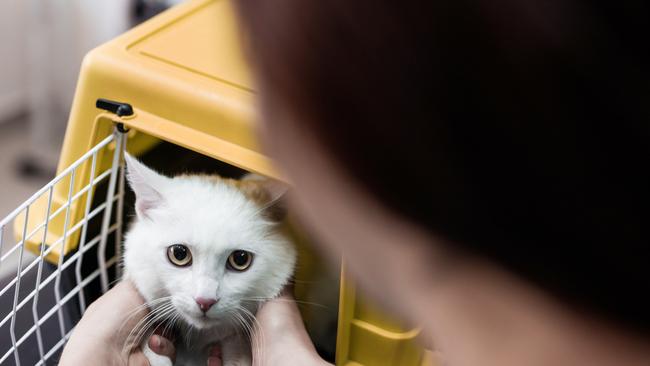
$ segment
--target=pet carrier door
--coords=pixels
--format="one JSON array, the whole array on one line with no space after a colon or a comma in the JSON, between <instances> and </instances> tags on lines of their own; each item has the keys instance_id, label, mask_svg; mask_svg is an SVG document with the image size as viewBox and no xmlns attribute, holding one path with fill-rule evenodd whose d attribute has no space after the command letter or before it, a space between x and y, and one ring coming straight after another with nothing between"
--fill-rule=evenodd
<instances>
[{"instance_id":1,"label":"pet carrier door","mask_svg":"<svg viewBox=\"0 0 650 366\"><path fill-rule=\"evenodd\" d=\"M38 365L55 364L61 351L73 328L89 302L108 289L109 283L119 277L118 259L120 255L124 185L121 158L126 139L124 133L116 132L102 140L0 222L0 233L6 233L15 227L17 240L8 240L6 235L0 235L0 266L16 266L15 275L0 285L0 365ZM67 191L66 200L55 200L56 189ZM100 162L106 158L110 162L105 170Z\"/></svg>"}]
</instances>

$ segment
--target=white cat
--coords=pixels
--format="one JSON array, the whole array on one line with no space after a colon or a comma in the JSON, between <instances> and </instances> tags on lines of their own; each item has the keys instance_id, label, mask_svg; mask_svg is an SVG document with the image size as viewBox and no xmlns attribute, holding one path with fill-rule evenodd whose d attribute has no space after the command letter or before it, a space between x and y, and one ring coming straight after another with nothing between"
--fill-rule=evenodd
<instances>
[{"instance_id":1,"label":"white cat","mask_svg":"<svg viewBox=\"0 0 650 366\"><path fill-rule=\"evenodd\" d=\"M224 366L251 365L251 347L248 336L255 311L262 301L275 297L287 283L293 273L296 257L295 247L278 231L278 195L270 181L258 177L245 179L240 181L205 175L186 175L170 178L159 174L126 154L128 182L136 195L136 218L126 236L124 257L125 277L134 283L147 302L151 311L131 335L140 342L152 366L172 365L171 359L153 354L144 341L157 323L174 328L181 339L176 342L178 365L205 365L210 346L217 343L221 345Z\"/></svg>"}]
</instances>

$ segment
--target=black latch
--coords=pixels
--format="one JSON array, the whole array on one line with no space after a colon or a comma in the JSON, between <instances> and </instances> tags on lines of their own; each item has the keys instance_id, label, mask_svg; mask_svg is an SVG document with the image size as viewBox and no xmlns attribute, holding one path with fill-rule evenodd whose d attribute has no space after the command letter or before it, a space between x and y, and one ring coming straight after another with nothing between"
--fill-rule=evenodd
<instances>
[{"instance_id":1,"label":"black latch","mask_svg":"<svg viewBox=\"0 0 650 366\"><path fill-rule=\"evenodd\" d=\"M96 101L96 107L107 111L115 114L120 117L133 115L134 113L132 106L129 104L110 100L101 98Z\"/></svg>"}]
</instances>

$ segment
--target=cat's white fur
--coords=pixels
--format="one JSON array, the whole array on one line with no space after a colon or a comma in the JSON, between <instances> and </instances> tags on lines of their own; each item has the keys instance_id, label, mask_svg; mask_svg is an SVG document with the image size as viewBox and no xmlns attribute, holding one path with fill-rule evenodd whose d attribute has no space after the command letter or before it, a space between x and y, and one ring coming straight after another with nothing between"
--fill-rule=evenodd
<instances>
[{"instance_id":1,"label":"cat's white fur","mask_svg":"<svg viewBox=\"0 0 650 366\"><path fill-rule=\"evenodd\" d=\"M177 364L188 365L196 364L205 365L209 345L221 343L224 365L251 365L250 346L238 317L250 321L250 316L244 312L255 312L261 300L276 297L293 273L297 253L292 244L278 232L277 224L264 215L265 205L255 202L235 186L215 177L195 175L187 175L170 178L159 174L127 155L128 180L136 195L136 218L126 236L124 257L125 277L133 282L146 301L151 303L152 313L163 314L168 309L165 320L176 318L176 326L184 340L177 343ZM227 258L235 250L245 250L255 254L250 269L243 272L230 271L226 265ZM174 244L183 244L190 248L193 262L188 267L177 267L168 261L167 248ZM172 365L171 360L153 354L143 341L145 353L153 366ZM211 307L204 316L195 301L197 297L218 299L218 303Z\"/></svg>"}]
</instances>

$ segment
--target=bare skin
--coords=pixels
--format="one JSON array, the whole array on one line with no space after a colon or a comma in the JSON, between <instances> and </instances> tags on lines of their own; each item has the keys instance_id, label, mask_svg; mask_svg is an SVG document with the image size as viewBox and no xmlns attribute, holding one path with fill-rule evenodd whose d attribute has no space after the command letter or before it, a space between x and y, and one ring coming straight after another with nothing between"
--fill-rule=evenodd
<instances>
[{"instance_id":1,"label":"bare skin","mask_svg":"<svg viewBox=\"0 0 650 366\"><path fill-rule=\"evenodd\" d=\"M125 352L125 343L130 332L137 323L147 314L147 310L140 307L144 304L144 300L130 282L121 282L89 306L81 320L77 325L64 349L59 365L83 365L90 364L120 366L128 365L133 366L149 366L149 362L139 348L130 353ZM175 356L175 349L173 343L166 338L155 334L148 341L148 345L154 352L169 357L173 360ZM220 350L216 347L211 350L211 355L208 366L221 366Z\"/></svg>"},{"instance_id":2,"label":"bare skin","mask_svg":"<svg viewBox=\"0 0 650 366\"><path fill-rule=\"evenodd\" d=\"M146 311L133 312L145 302L133 285L128 282L121 282L89 306L82 319L77 325L63 352L59 365L80 365L87 364L92 360L103 365L129 365L146 366L150 364L139 349L130 354L124 352L125 342L131 329L146 315ZM165 338L155 335L149 339L149 346L158 353L173 358L175 353L173 344ZM130 313L135 316L129 317Z\"/></svg>"},{"instance_id":3,"label":"bare skin","mask_svg":"<svg viewBox=\"0 0 650 366\"><path fill-rule=\"evenodd\" d=\"M322 360L316 351L306 331L297 306L289 292L285 291L281 296L268 302L258 311L257 316L260 326L260 332L256 334L257 340L254 344L264 344L264 348L260 354L264 359L254 357L252 366L283 365L305 365L322 366L330 364ZM263 338L263 342L258 341Z\"/></svg>"},{"instance_id":4,"label":"bare skin","mask_svg":"<svg viewBox=\"0 0 650 366\"><path fill-rule=\"evenodd\" d=\"M59 365L78 365L87 364L92 360L94 364L121 366L148 366L149 362L139 348L129 354L124 352L125 341L130 331L146 314L147 310L133 313L144 301L135 288L130 282L121 282L92 304L87 310L75 329L63 352ZM328 365L318 355L306 332L297 307L289 291L285 291L278 299L269 302L256 314L261 327L256 336L264 339L265 348L261 353L265 360L254 358L254 365ZM159 335L153 335L148 342L150 348L157 353L174 359L175 351L173 342ZM207 366L222 366L221 355L219 347L213 347ZM136 314L129 318L127 314Z\"/></svg>"}]
</instances>

